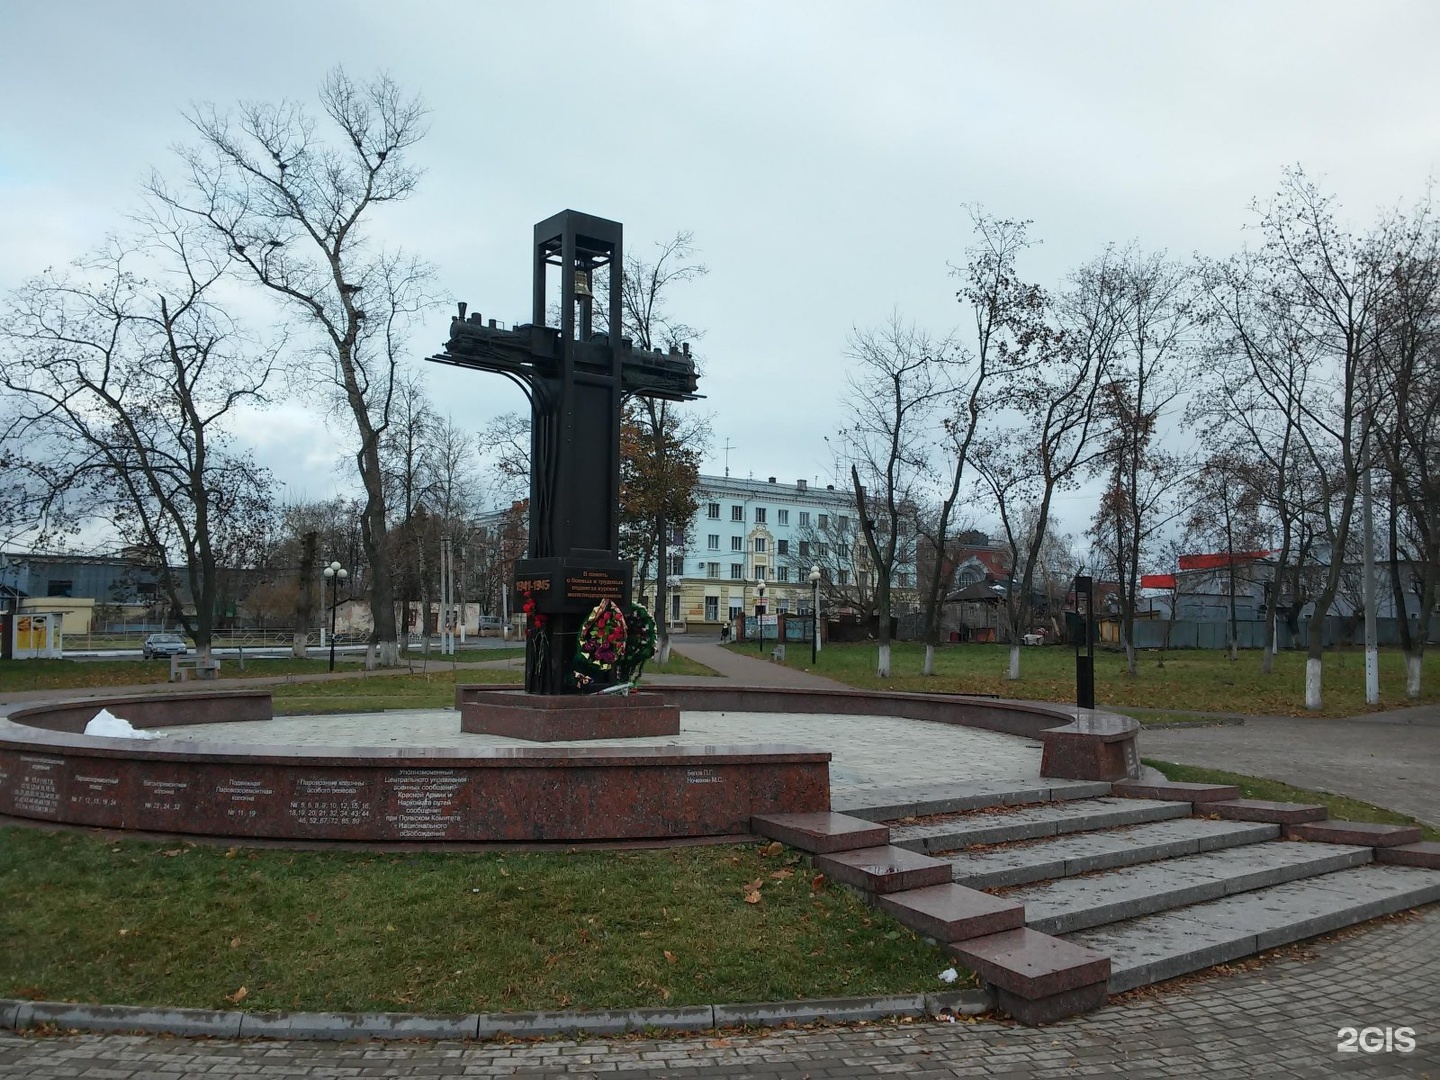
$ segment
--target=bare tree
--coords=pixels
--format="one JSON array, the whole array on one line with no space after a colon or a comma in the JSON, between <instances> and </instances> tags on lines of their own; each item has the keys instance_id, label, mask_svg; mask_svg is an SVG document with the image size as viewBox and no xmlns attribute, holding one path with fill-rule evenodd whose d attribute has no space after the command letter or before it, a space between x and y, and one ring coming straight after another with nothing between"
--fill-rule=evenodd
<instances>
[{"instance_id":1,"label":"bare tree","mask_svg":"<svg viewBox=\"0 0 1440 1080\"><path fill-rule=\"evenodd\" d=\"M677 523L683 529L694 514L701 456L710 436L708 420L680 404L646 397L630 403L626 417L639 436L631 441L628 493L621 496L626 516L650 535L640 562L646 565L653 550L655 573L655 620L657 635L656 664L669 663L670 645L666 604L672 534ZM674 316L668 307L676 286L699 279L709 272L705 265L694 260L693 234L684 230L660 244L652 262L632 253L626 255L621 296L624 331L639 349L675 349L698 340L704 333Z\"/></svg>"},{"instance_id":2,"label":"bare tree","mask_svg":"<svg viewBox=\"0 0 1440 1080\"><path fill-rule=\"evenodd\" d=\"M1134 626L1140 571L1148 547L1181 511L1176 482L1186 469L1183 458L1160 442L1162 419L1168 415L1181 393L1184 356L1196 318L1195 296L1189 271L1160 254L1146 255L1132 249L1108 254L1079 274L1076 287L1091 294L1099 318L1118 324L1114 356L1095 402L1104 424L1104 449L1094 464L1107 483L1090 533L1117 579L1122 640L1126 651L1128 675L1138 673Z\"/></svg>"},{"instance_id":3,"label":"bare tree","mask_svg":"<svg viewBox=\"0 0 1440 1080\"><path fill-rule=\"evenodd\" d=\"M200 143L180 151L187 172L181 190L173 190L158 176L150 182L153 195L204 224L220 249L315 333L315 360L303 373L328 386L354 425L353 456L366 497L361 538L368 563L373 645L382 666L399 662L381 444L390 422L406 331L412 319L430 303L425 291L430 268L399 252L380 249L367 231L376 210L413 194L420 175L406 154L425 133L424 108L418 99L406 98L388 75L357 84L338 68L325 79L318 96L337 137L333 144L322 140L316 119L297 103L242 103L235 117L204 105L187 114Z\"/></svg>"},{"instance_id":4,"label":"bare tree","mask_svg":"<svg viewBox=\"0 0 1440 1080\"><path fill-rule=\"evenodd\" d=\"M975 329L975 349L961 353L941 344L936 351L951 367L940 379L953 383L954 412L944 420L941 446L949 479L936 513L917 518L917 528L924 527L924 540L937 555L945 551L961 486L984 411L988 411L990 384L997 375L1022 370L1032 347L1041 339L1036 332L1046 303L1041 290L1018 279L1014 261L1028 245L1027 222L998 219L972 207L971 216L978 242L969 250L965 268L952 271L965 281L956 298L970 307ZM922 675L933 675L935 646L939 639L941 609L949 583L946 560L938 556L929 566L928 578L922 585L924 653Z\"/></svg>"},{"instance_id":5,"label":"bare tree","mask_svg":"<svg viewBox=\"0 0 1440 1080\"><path fill-rule=\"evenodd\" d=\"M1110 373L1124 324L1117 306L1108 302L1102 290L1085 285L1093 280L1084 275L1055 302L1038 293L1025 309L1025 332L1031 360L1005 372L997 395L1007 405L976 443L977 474L995 505L1009 550L1011 577L1004 601L1010 635L1009 679L1019 680L1022 636L1032 623L1036 576L1044 572L1044 555L1052 527L1052 506L1056 492L1075 487L1081 474L1104 449L1097 398ZM1104 275L1104 263L1090 267L1091 274Z\"/></svg>"},{"instance_id":6,"label":"bare tree","mask_svg":"<svg viewBox=\"0 0 1440 1080\"><path fill-rule=\"evenodd\" d=\"M1389 472L1388 499L1389 576L1401 645L1406 655L1406 695L1413 700L1420 696L1424 649L1440 586L1440 222L1427 199L1396 223L1395 231L1402 237L1401 252L1389 269L1389 286L1375 347L1376 456ZM1419 621L1413 631L1408 620L1406 598L1416 593ZM1410 563L1409 572L1401 572L1402 559ZM1404 548L1416 553L1407 559Z\"/></svg>"},{"instance_id":7,"label":"bare tree","mask_svg":"<svg viewBox=\"0 0 1440 1080\"><path fill-rule=\"evenodd\" d=\"M1325 496L1320 502L1330 551L1329 566L1317 596L1310 626L1304 704L1311 710L1322 709L1323 625L1339 589L1361 474L1371 452L1372 426L1367 421L1367 377L1373 362L1380 317L1389 283L1384 268L1401 239L1386 222L1367 236L1352 235L1335 223L1329 199L1298 169L1287 172L1279 195L1262 211L1259 226L1263 244L1256 257L1266 292L1281 298L1293 321L1289 331L1312 353L1314 366L1307 396L1300 403L1303 419L1296 432L1310 468L1319 476Z\"/></svg>"},{"instance_id":8,"label":"bare tree","mask_svg":"<svg viewBox=\"0 0 1440 1080\"><path fill-rule=\"evenodd\" d=\"M67 503L72 512L110 523L128 545L142 552L168 600L172 614L194 639L198 655L209 659L214 623L221 608L224 567L249 563L272 509L269 474L232 446L237 410L260 402L280 346L253 342L216 302L217 285L230 268L227 257L206 258L187 223L161 213L146 220L140 238L112 241L105 250L64 273L48 273L25 284L14 297L0 330L8 347L0 358L0 382L11 392L16 424L7 435L12 447L25 446L24 458L41 460L51 502Z\"/></svg>"},{"instance_id":9,"label":"bare tree","mask_svg":"<svg viewBox=\"0 0 1440 1080\"><path fill-rule=\"evenodd\" d=\"M877 676L890 677L890 621L893 578L906 545L906 535L914 517L912 508L921 501L921 483L929 465L927 439L937 406L951 390L942 346L896 314L878 329L853 331L848 348L858 367L851 375L844 403L851 421L843 433L860 528L875 578L874 611L878 618Z\"/></svg>"}]
</instances>

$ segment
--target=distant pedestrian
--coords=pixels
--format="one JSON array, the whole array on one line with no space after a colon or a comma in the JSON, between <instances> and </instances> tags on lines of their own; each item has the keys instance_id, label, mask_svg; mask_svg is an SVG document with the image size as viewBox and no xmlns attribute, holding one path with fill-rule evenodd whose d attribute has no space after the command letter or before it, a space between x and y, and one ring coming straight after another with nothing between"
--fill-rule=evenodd
<instances>
[{"instance_id":1,"label":"distant pedestrian","mask_svg":"<svg viewBox=\"0 0 1440 1080\"><path fill-rule=\"evenodd\" d=\"M722 645L730 641L731 630L730 625L727 623L722 625L720 637Z\"/></svg>"}]
</instances>

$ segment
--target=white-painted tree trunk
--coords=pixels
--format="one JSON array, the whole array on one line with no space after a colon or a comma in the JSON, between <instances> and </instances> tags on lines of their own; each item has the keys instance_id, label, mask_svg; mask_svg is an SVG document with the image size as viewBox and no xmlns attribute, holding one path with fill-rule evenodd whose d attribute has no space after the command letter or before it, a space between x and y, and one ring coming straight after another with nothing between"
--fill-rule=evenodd
<instances>
[{"instance_id":1,"label":"white-painted tree trunk","mask_svg":"<svg viewBox=\"0 0 1440 1080\"><path fill-rule=\"evenodd\" d=\"M935 649L933 643L926 643L924 659L922 669L922 676L929 677L934 675L934 657Z\"/></svg>"},{"instance_id":2,"label":"white-painted tree trunk","mask_svg":"<svg viewBox=\"0 0 1440 1080\"><path fill-rule=\"evenodd\" d=\"M1412 699L1420 698L1421 687L1422 657L1413 653L1406 656L1406 697Z\"/></svg>"},{"instance_id":3,"label":"white-painted tree trunk","mask_svg":"<svg viewBox=\"0 0 1440 1080\"><path fill-rule=\"evenodd\" d=\"M658 665L663 666L669 663L671 652L671 644L668 635L659 640L655 659Z\"/></svg>"},{"instance_id":4,"label":"white-painted tree trunk","mask_svg":"<svg viewBox=\"0 0 1440 1080\"><path fill-rule=\"evenodd\" d=\"M1322 659L1307 658L1306 664L1305 687L1305 708L1317 711L1323 707L1321 690L1322 682Z\"/></svg>"},{"instance_id":5,"label":"white-painted tree trunk","mask_svg":"<svg viewBox=\"0 0 1440 1080\"><path fill-rule=\"evenodd\" d=\"M889 678L891 670L891 655L890 644L881 644L878 649L877 677L884 678Z\"/></svg>"},{"instance_id":6,"label":"white-painted tree trunk","mask_svg":"<svg viewBox=\"0 0 1440 1080\"><path fill-rule=\"evenodd\" d=\"M1009 657L1009 666L1007 678L1010 680L1015 681L1020 678L1020 663L1021 647L1017 644L1012 644L1010 648Z\"/></svg>"}]
</instances>

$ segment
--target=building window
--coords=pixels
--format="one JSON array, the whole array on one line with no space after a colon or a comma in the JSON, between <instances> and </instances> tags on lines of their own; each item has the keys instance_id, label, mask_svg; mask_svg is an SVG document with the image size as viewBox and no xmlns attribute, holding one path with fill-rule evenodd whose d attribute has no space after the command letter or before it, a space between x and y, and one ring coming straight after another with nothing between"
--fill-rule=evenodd
<instances>
[{"instance_id":1,"label":"building window","mask_svg":"<svg viewBox=\"0 0 1440 1080\"><path fill-rule=\"evenodd\" d=\"M764 553L766 550L766 541L764 537L756 537L754 540L754 549L756 553Z\"/></svg>"},{"instance_id":2,"label":"building window","mask_svg":"<svg viewBox=\"0 0 1440 1080\"><path fill-rule=\"evenodd\" d=\"M798 523L800 527L808 527L810 523L810 514L806 511L800 511L798 517Z\"/></svg>"},{"instance_id":3,"label":"building window","mask_svg":"<svg viewBox=\"0 0 1440 1080\"><path fill-rule=\"evenodd\" d=\"M739 536L732 536L730 539L730 550L735 551L743 551L744 547L743 542L743 537Z\"/></svg>"},{"instance_id":4,"label":"building window","mask_svg":"<svg viewBox=\"0 0 1440 1080\"><path fill-rule=\"evenodd\" d=\"M710 519L719 519L721 515L720 512L720 504L717 502L711 502L707 504L707 517Z\"/></svg>"},{"instance_id":5,"label":"building window","mask_svg":"<svg viewBox=\"0 0 1440 1080\"><path fill-rule=\"evenodd\" d=\"M717 562L709 562L707 565L707 577L712 578L719 578L720 574L720 564Z\"/></svg>"},{"instance_id":6,"label":"building window","mask_svg":"<svg viewBox=\"0 0 1440 1080\"><path fill-rule=\"evenodd\" d=\"M760 507L755 507L755 523L760 524L766 523L766 508Z\"/></svg>"},{"instance_id":7,"label":"building window","mask_svg":"<svg viewBox=\"0 0 1440 1080\"><path fill-rule=\"evenodd\" d=\"M789 582L789 568L785 566L778 566L776 569L775 580L782 582Z\"/></svg>"},{"instance_id":8,"label":"building window","mask_svg":"<svg viewBox=\"0 0 1440 1080\"><path fill-rule=\"evenodd\" d=\"M740 563L732 563L730 566L730 576L732 580L744 580L744 565Z\"/></svg>"},{"instance_id":9,"label":"building window","mask_svg":"<svg viewBox=\"0 0 1440 1080\"><path fill-rule=\"evenodd\" d=\"M808 541L803 540L799 542L799 555L802 557L807 557L810 553L810 545Z\"/></svg>"},{"instance_id":10,"label":"building window","mask_svg":"<svg viewBox=\"0 0 1440 1080\"><path fill-rule=\"evenodd\" d=\"M789 543L788 539L777 539L777 554L781 555L785 555L789 553Z\"/></svg>"},{"instance_id":11,"label":"building window","mask_svg":"<svg viewBox=\"0 0 1440 1080\"><path fill-rule=\"evenodd\" d=\"M818 514L818 526L820 529L824 529L828 527L828 515L824 514Z\"/></svg>"},{"instance_id":12,"label":"building window","mask_svg":"<svg viewBox=\"0 0 1440 1080\"><path fill-rule=\"evenodd\" d=\"M898 585L903 588L910 586L909 574L901 572L898 576Z\"/></svg>"},{"instance_id":13,"label":"building window","mask_svg":"<svg viewBox=\"0 0 1440 1080\"><path fill-rule=\"evenodd\" d=\"M838 518L838 527L842 530L848 530L850 522L847 515L840 515Z\"/></svg>"},{"instance_id":14,"label":"building window","mask_svg":"<svg viewBox=\"0 0 1440 1080\"><path fill-rule=\"evenodd\" d=\"M777 509L777 524L783 526L787 526L789 522L788 519L788 509Z\"/></svg>"},{"instance_id":15,"label":"building window","mask_svg":"<svg viewBox=\"0 0 1440 1080\"><path fill-rule=\"evenodd\" d=\"M787 614L790 612L790 601L787 599L781 599L778 604L778 613Z\"/></svg>"},{"instance_id":16,"label":"building window","mask_svg":"<svg viewBox=\"0 0 1440 1080\"><path fill-rule=\"evenodd\" d=\"M714 596L708 596L704 598L704 620L707 622L717 622L719 619L719 598Z\"/></svg>"},{"instance_id":17,"label":"building window","mask_svg":"<svg viewBox=\"0 0 1440 1080\"><path fill-rule=\"evenodd\" d=\"M677 577L683 576L683 556L672 556L670 560L670 574Z\"/></svg>"},{"instance_id":18,"label":"building window","mask_svg":"<svg viewBox=\"0 0 1440 1080\"><path fill-rule=\"evenodd\" d=\"M731 597L728 603L729 616L733 620L743 613L743 606L742 602L739 598Z\"/></svg>"},{"instance_id":19,"label":"building window","mask_svg":"<svg viewBox=\"0 0 1440 1080\"><path fill-rule=\"evenodd\" d=\"M72 596L73 584L73 580L59 579L48 579L46 597L61 597L68 598Z\"/></svg>"},{"instance_id":20,"label":"building window","mask_svg":"<svg viewBox=\"0 0 1440 1080\"><path fill-rule=\"evenodd\" d=\"M839 585L844 586L848 584L848 571L842 568L837 571L837 579Z\"/></svg>"},{"instance_id":21,"label":"building window","mask_svg":"<svg viewBox=\"0 0 1440 1080\"><path fill-rule=\"evenodd\" d=\"M685 539L684 529L680 528L674 528L671 533L670 541L673 546L683 546Z\"/></svg>"},{"instance_id":22,"label":"building window","mask_svg":"<svg viewBox=\"0 0 1440 1080\"><path fill-rule=\"evenodd\" d=\"M755 566L755 574L754 576L756 581L766 581L766 567L760 563Z\"/></svg>"},{"instance_id":23,"label":"building window","mask_svg":"<svg viewBox=\"0 0 1440 1080\"><path fill-rule=\"evenodd\" d=\"M817 542L815 546L817 555L822 558L828 556L828 544L821 542Z\"/></svg>"},{"instance_id":24,"label":"building window","mask_svg":"<svg viewBox=\"0 0 1440 1080\"><path fill-rule=\"evenodd\" d=\"M707 548L710 550L719 550L720 544L720 539L718 534L707 534Z\"/></svg>"},{"instance_id":25,"label":"building window","mask_svg":"<svg viewBox=\"0 0 1440 1080\"><path fill-rule=\"evenodd\" d=\"M679 623L680 619L680 609L681 597L679 592L674 592L670 598L670 621Z\"/></svg>"},{"instance_id":26,"label":"building window","mask_svg":"<svg viewBox=\"0 0 1440 1080\"><path fill-rule=\"evenodd\" d=\"M731 505L731 520L734 522L744 522L743 505Z\"/></svg>"}]
</instances>

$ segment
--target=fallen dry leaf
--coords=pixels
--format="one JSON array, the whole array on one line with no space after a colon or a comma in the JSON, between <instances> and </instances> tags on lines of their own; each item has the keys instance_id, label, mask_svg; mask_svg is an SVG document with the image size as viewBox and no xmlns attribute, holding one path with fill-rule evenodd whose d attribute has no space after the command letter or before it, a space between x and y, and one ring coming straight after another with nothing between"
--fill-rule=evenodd
<instances>
[{"instance_id":1,"label":"fallen dry leaf","mask_svg":"<svg viewBox=\"0 0 1440 1080\"><path fill-rule=\"evenodd\" d=\"M812 891L817 892L824 891L826 884L826 878L824 874L817 874L812 879L810 883Z\"/></svg>"},{"instance_id":2,"label":"fallen dry leaf","mask_svg":"<svg viewBox=\"0 0 1440 1080\"><path fill-rule=\"evenodd\" d=\"M675 955L668 950L664 950L663 954L668 963L672 964L676 963L677 959Z\"/></svg>"},{"instance_id":3,"label":"fallen dry leaf","mask_svg":"<svg viewBox=\"0 0 1440 1080\"><path fill-rule=\"evenodd\" d=\"M744 901L748 904L757 904L761 902L761 894L757 891L751 891L744 896Z\"/></svg>"},{"instance_id":4,"label":"fallen dry leaf","mask_svg":"<svg viewBox=\"0 0 1440 1080\"><path fill-rule=\"evenodd\" d=\"M238 848L231 847L224 854L224 858L229 859L234 859L238 853Z\"/></svg>"},{"instance_id":5,"label":"fallen dry leaf","mask_svg":"<svg viewBox=\"0 0 1440 1080\"><path fill-rule=\"evenodd\" d=\"M667 988L661 987L660 992L662 1000L668 1001L670 999L671 995L670 991Z\"/></svg>"},{"instance_id":6,"label":"fallen dry leaf","mask_svg":"<svg viewBox=\"0 0 1440 1080\"><path fill-rule=\"evenodd\" d=\"M759 890L763 886L764 882L763 878L757 878L757 879L742 886L742 891L747 892L751 892Z\"/></svg>"},{"instance_id":7,"label":"fallen dry leaf","mask_svg":"<svg viewBox=\"0 0 1440 1080\"><path fill-rule=\"evenodd\" d=\"M237 949L241 943L241 938L238 936L234 936L230 941L230 948Z\"/></svg>"},{"instance_id":8,"label":"fallen dry leaf","mask_svg":"<svg viewBox=\"0 0 1440 1080\"><path fill-rule=\"evenodd\" d=\"M780 854L784 850L784 846L780 841L776 841L764 846L760 850L760 854L764 856L772 856Z\"/></svg>"},{"instance_id":9,"label":"fallen dry leaf","mask_svg":"<svg viewBox=\"0 0 1440 1080\"><path fill-rule=\"evenodd\" d=\"M181 855L185 853L185 849L181 848L182 849L174 849L162 851L160 854L164 857L171 858Z\"/></svg>"},{"instance_id":10,"label":"fallen dry leaf","mask_svg":"<svg viewBox=\"0 0 1440 1080\"><path fill-rule=\"evenodd\" d=\"M237 1004L244 1000L248 995L248 991L246 987L242 986L232 995L227 996L227 999Z\"/></svg>"},{"instance_id":11,"label":"fallen dry leaf","mask_svg":"<svg viewBox=\"0 0 1440 1080\"><path fill-rule=\"evenodd\" d=\"M771 873L771 878L777 880L785 880L793 876L793 870L787 869L779 869Z\"/></svg>"}]
</instances>

